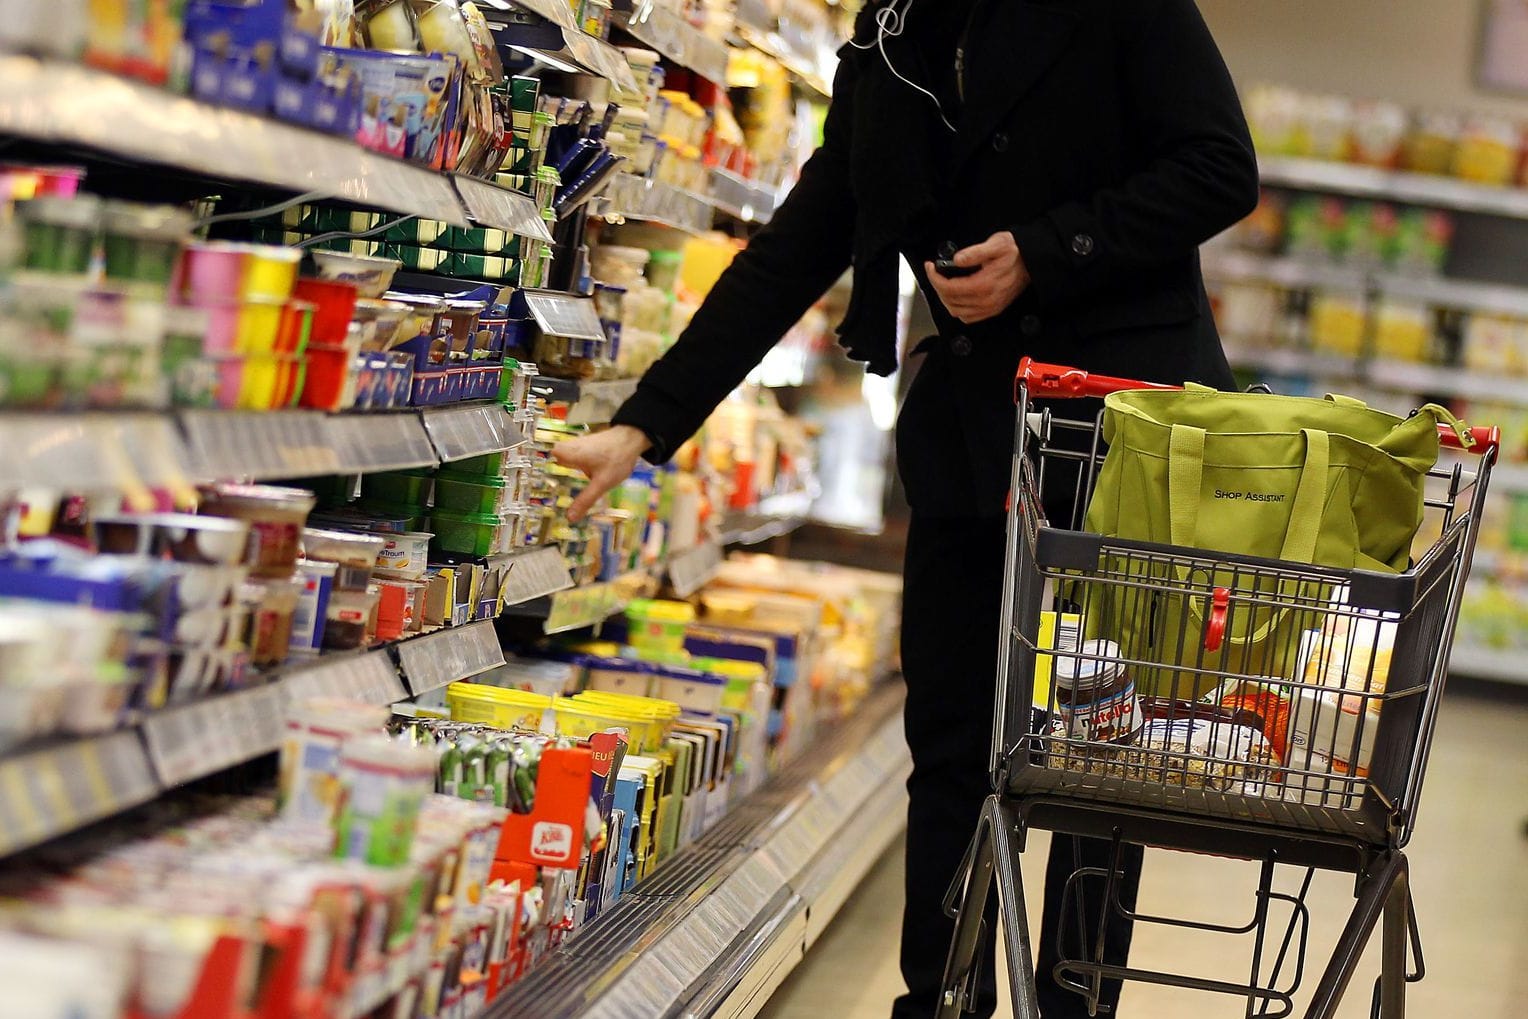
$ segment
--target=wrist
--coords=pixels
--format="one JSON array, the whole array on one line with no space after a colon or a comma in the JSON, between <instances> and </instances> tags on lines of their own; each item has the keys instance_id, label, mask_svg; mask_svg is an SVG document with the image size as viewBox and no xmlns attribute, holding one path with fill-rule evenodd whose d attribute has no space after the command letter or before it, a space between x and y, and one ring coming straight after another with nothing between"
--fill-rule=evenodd
<instances>
[{"instance_id":1,"label":"wrist","mask_svg":"<svg viewBox=\"0 0 1528 1019\"><path fill-rule=\"evenodd\" d=\"M611 426L608 431L614 437L621 451L634 457L639 458L653 446L653 441L644 431L634 426L625 424L616 424Z\"/></svg>"}]
</instances>

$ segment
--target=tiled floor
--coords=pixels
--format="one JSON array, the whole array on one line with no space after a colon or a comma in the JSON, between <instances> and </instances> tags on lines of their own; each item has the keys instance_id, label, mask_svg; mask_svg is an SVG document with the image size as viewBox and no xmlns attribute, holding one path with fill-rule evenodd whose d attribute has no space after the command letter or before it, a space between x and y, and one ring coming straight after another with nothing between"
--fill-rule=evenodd
<instances>
[{"instance_id":1,"label":"tiled floor","mask_svg":"<svg viewBox=\"0 0 1528 1019\"><path fill-rule=\"evenodd\" d=\"M1443 709L1416 835L1409 850L1428 973L1408 996L1408 1014L1423 1019L1522 1019L1528 1015L1528 722L1528 701L1451 694ZM763 1014L763 1019L886 1019L892 999L903 989L895 960L903 875L900 841L871 875ZM1229 921L1237 913L1250 915L1254 865L1178 854L1148 853L1141 909ZM1250 947L1222 938L1158 929L1139 935L1133 965L1188 970L1204 975L1232 978L1245 974ZM1186 992L1139 986L1127 988L1119 1013L1126 1019L1235 1019L1244 1015L1243 1003ZM1312 891L1311 959L1304 986L1309 991L1351 907L1352 879L1318 873ZM1339 1014L1344 1019L1366 1019L1378 961L1370 950ZM1031 902L1037 902L1045 855L1043 835L1025 856L1024 880Z\"/></svg>"}]
</instances>

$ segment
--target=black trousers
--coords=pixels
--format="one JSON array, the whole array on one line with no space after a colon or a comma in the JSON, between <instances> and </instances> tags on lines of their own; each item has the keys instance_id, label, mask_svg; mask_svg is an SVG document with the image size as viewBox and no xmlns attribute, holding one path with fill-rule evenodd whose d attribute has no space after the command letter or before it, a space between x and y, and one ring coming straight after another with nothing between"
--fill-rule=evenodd
<instances>
[{"instance_id":1,"label":"black trousers","mask_svg":"<svg viewBox=\"0 0 1528 1019\"><path fill-rule=\"evenodd\" d=\"M914 516L907 541L903 597L902 660L908 691L904 726L913 761L909 792L905 907L899 963L909 990L894 1006L893 1019L929 1019L936 1007L953 924L943 913L942 901L969 844L990 786L988 763L1005 553L1005 522L1000 518L935 518ZM1039 1002L1043 1019L1070 1019L1087 1016L1084 999L1056 985L1051 973L1060 953L1056 940L1064 883L1077 866L1108 867L1111 846L1103 841L1054 836L1047 870L1041 942L1036 953ZM1086 925L1079 928L1075 914L1069 921L1068 955L1078 958L1080 932L1095 930L1103 891L1091 882L1084 895ZM994 952L989 938L977 1016L992 1016L998 1001ZM1120 899L1128 910L1134 907L1141 860L1139 847L1127 847ZM1110 918L1108 962L1124 964L1132 925L1116 915ZM1103 1004L1117 1005L1119 983L1106 982ZM997 930L995 898L988 908L988 930Z\"/></svg>"}]
</instances>

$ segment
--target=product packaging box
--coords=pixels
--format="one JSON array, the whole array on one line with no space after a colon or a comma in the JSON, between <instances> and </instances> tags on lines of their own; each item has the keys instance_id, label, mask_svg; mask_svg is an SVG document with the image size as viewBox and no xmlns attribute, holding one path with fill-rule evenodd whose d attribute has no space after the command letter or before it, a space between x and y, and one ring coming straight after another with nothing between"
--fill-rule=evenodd
<instances>
[{"instance_id":1,"label":"product packaging box","mask_svg":"<svg viewBox=\"0 0 1528 1019\"><path fill-rule=\"evenodd\" d=\"M455 56L400 54L361 50L330 49L326 51L354 74L360 83L362 95L359 127L355 135L357 142L369 149L440 169L448 167L452 147L460 79Z\"/></svg>"}]
</instances>

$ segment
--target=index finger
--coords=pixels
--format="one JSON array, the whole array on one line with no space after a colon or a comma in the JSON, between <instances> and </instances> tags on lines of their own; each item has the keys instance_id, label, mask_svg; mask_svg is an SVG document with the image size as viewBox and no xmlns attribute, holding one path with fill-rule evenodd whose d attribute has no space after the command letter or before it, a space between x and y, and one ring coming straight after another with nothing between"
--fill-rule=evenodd
<instances>
[{"instance_id":1,"label":"index finger","mask_svg":"<svg viewBox=\"0 0 1528 1019\"><path fill-rule=\"evenodd\" d=\"M1004 246L999 237L995 236L983 242L962 249L956 253L953 260L957 265L964 266L979 265L998 257L1004 252Z\"/></svg>"}]
</instances>

